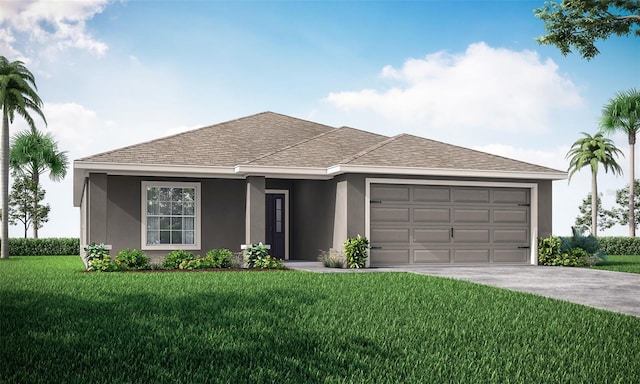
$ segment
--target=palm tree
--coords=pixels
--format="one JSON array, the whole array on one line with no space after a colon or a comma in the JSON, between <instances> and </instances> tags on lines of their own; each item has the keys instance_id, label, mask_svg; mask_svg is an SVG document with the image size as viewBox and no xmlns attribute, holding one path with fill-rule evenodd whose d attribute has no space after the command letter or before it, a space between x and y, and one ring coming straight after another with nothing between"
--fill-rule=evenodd
<instances>
[{"instance_id":1,"label":"palm tree","mask_svg":"<svg viewBox=\"0 0 640 384\"><path fill-rule=\"evenodd\" d=\"M623 171L615 159L622 153L613 143L610 139L603 137L601 131L592 136L583 132L584 137L577 140L572 146L565 158L570 158L569 170L569 182L574 173L586 166L590 166L592 174L591 208L592 216L591 234L597 237L597 214L598 210L597 195L597 176L599 165L602 164L605 171L611 170L615 174L621 174Z\"/></svg>"},{"instance_id":2,"label":"palm tree","mask_svg":"<svg viewBox=\"0 0 640 384\"><path fill-rule=\"evenodd\" d=\"M50 133L45 134L37 130L18 132L12 139L10 151L10 167L19 174L29 177L32 181L36 196L40 188L40 176L48 171L51 180L55 182L61 181L67 174L68 158L65 152L59 151L57 143ZM38 239L38 230L40 222L37 217L34 217L32 222L33 228L33 237ZM34 198L33 205L33 213L38 212L38 201Z\"/></svg>"},{"instance_id":3,"label":"palm tree","mask_svg":"<svg viewBox=\"0 0 640 384\"><path fill-rule=\"evenodd\" d=\"M635 237L634 195L633 188L635 177L635 169L634 165L635 159L635 151L636 135L640 129L640 92L635 89L631 89L625 92L620 92L603 107L600 123L601 131L607 133L613 133L617 130L623 132L627 135L630 148L630 153L629 214L629 236Z\"/></svg>"},{"instance_id":4,"label":"palm tree","mask_svg":"<svg viewBox=\"0 0 640 384\"><path fill-rule=\"evenodd\" d=\"M16 113L22 117L34 131L35 123L28 111L35 112L47 123L41 108L43 103L36 92L37 88L34 77L21 61L8 61L4 56L0 56L0 107L2 111L2 128L0 134L0 186L2 193L2 212L8 213L9 171L9 124L13 122ZM8 221L5 217L2 222L0 253L0 257L4 259L9 258L8 229Z\"/></svg>"}]
</instances>

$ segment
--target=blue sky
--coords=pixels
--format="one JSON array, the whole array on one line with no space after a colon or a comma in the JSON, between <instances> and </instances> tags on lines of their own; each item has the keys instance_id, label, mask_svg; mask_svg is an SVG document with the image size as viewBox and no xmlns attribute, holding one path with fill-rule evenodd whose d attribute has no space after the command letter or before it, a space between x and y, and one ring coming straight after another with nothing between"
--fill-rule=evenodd
<instances>
[{"instance_id":1,"label":"blue sky","mask_svg":"<svg viewBox=\"0 0 640 384\"><path fill-rule=\"evenodd\" d=\"M544 33L544 26L532 13L543 1L496 1L336 2L113 1L101 0L73 1L24 0L0 2L0 54L25 61L35 75L51 131L72 159L143 141L268 110L335 126L345 125L389 135L405 132L565 170L568 164L564 156L581 131L595 133L602 105L618 91L640 86L640 40L614 37L597 45L602 53L589 62L574 54L563 57L555 47L537 45L534 39ZM72 176L61 183L46 182L47 200L52 206L51 220L41 231L41 236L78 236L79 210L72 206ZM590 173L586 169L571 180L554 182L554 232L567 235L578 211L578 205L589 190ZM626 185L628 178L601 174L599 183L607 208L614 203L614 191ZM626 137L617 134L613 139L627 153ZM11 132L26 128L22 121L15 121ZM609 229L608 234L626 234L626 228ZM625 170L629 167L627 158L619 160ZM12 236L20 236L20 228L12 228Z\"/></svg>"}]
</instances>

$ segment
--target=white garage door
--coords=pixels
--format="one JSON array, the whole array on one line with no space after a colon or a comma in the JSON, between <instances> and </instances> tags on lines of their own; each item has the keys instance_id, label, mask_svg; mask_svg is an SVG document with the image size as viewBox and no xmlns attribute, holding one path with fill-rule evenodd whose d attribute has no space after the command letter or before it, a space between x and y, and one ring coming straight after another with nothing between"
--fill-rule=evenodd
<instances>
[{"instance_id":1,"label":"white garage door","mask_svg":"<svg viewBox=\"0 0 640 384\"><path fill-rule=\"evenodd\" d=\"M528 263L530 259L530 188L503 188L413 185L372 184L370 192L370 220L371 266L410 264Z\"/></svg>"}]
</instances>

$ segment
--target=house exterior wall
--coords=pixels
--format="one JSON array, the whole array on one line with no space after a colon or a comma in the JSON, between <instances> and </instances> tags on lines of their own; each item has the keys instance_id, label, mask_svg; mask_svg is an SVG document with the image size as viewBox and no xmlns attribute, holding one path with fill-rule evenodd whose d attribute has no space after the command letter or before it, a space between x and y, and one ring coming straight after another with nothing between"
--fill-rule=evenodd
<instances>
[{"instance_id":1,"label":"house exterior wall","mask_svg":"<svg viewBox=\"0 0 640 384\"><path fill-rule=\"evenodd\" d=\"M148 178L128 176L107 176L103 174L91 174L88 180L89 190L89 227L87 242L105 243L112 246L111 254L115 255L121 250L126 248L141 249L141 184L142 180L153 181L192 182L197 181L201 183L201 207L202 211L201 224L201 248L192 252L203 255L212 248L227 248L235 252L239 250L245 239L245 202L246 184L245 180L225 179L209 179L199 180L176 178ZM159 262L170 251L162 250L145 250L146 254L155 262Z\"/></svg>"},{"instance_id":2,"label":"house exterior wall","mask_svg":"<svg viewBox=\"0 0 640 384\"><path fill-rule=\"evenodd\" d=\"M290 231L289 238L290 260L317 260L319 250L340 249L346 238L365 234L366 178L400 178L396 175L378 174L374 175L354 174L342 175L330 180L297 180L256 178L252 183L244 179L217 179L161 178L125 176L110 176L93 172L87 180L86 202L85 229L87 243L96 242L112 245L112 255L125 248L141 249L141 181L201 182L201 249L192 252L203 255L212 248L227 248L236 252L246 240L247 188L252 185L262 191L262 195L253 202L256 215L264 220L264 189L285 189L289 191L290 204L289 219ZM538 184L538 236L543 237L552 234L552 180L491 179L490 182L533 183ZM144 251L155 261L161 261L168 251L152 251ZM458 181L462 179L429 177L430 180L445 180ZM264 222L260 233L257 228L254 235L264 238ZM461 180L487 182L488 179L468 178ZM425 177L401 177L408 180L425 179Z\"/></svg>"}]
</instances>

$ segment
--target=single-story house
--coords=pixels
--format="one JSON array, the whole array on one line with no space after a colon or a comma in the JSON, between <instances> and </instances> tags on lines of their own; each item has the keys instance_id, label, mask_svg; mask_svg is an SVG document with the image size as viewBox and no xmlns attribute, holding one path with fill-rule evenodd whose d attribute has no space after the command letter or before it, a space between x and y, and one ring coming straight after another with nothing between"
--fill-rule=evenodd
<instances>
[{"instance_id":1,"label":"single-story house","mask_svg":"<svg viewBox=\"0 0 640 384\"><path fill-rule=\"evenodd\" d=\"M291 260L316 260L320 250L340 249L347 238L361 234L371 240L370 265L457 264L535 264L537 260L537 237L552 234L552 181L566 178L565 172L406 134L389 137L349 127L336 128L271 112L266 112L74 160L74 203L81 211L81 247L92 242L112 245L112 255L125 248L143 249L152 259L159 260L172 249L184 249L203 255L210 249L223 247L239 252L241 245L262 242L271 246L271 255Z\"/></svg>"}]
</instances>

